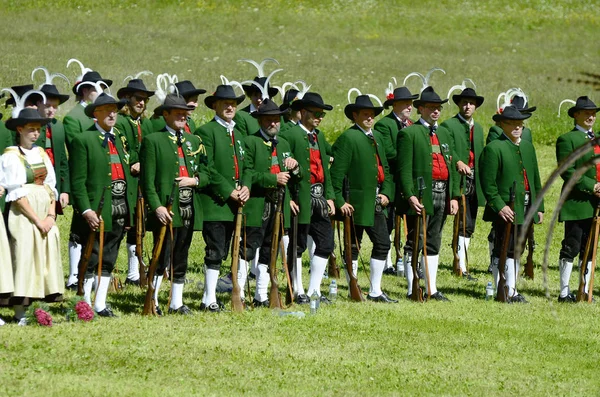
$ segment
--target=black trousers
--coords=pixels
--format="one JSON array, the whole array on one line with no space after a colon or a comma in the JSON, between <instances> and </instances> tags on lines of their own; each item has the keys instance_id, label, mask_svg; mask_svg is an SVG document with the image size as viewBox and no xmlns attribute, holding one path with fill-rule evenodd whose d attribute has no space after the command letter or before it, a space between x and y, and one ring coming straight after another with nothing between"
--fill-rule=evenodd
<instances>
[{"instance_id":1,"label":"black trousers","mask_svg":"<svg viewBox=\"0 0 600 397\"><path fill-rule=\"evenodd\" d=\"M307 241L309 234L313 239L316 246L315 255L324 258L329 258L334 249L334 238L333 229L329 215L324 216L316 210L311 216L310 224L298 224L297 249L297 256L300 257L307 248ZM292 244L290 244L288 250L288 258L292 258L291 251Z\"/></svg>"},{"instance_id":2,"label":"black trousers","mask_svg":"<svg viewBox=\"0 0 600 397\"><path fill-rule=\"evenodd\" d=\"M203 229L202 233L205 241L205 263L208 269L220 270L221 264L227 257L235 225L234 221L206 221L203 225Z\"/></svg>"},{"instance_id":3,"label":"black trousers","mask_svg":"<svg viewBox=\"0 0 600 397\"><path fill-rule=\"evenodd\" d=\"M587 219L572 221L564 221L564 237L563 239L559 257L562 259L567 259L571 261L579 254L582 260L585 248L585 247L593 220L593 218L587 218ZM591 260L591 250L590 253L588 260Z\"/></svg>"},{"instance_id":4,"label":"black trousers","mask_svg":"<svg viewBox=\"0 0 600 397\"><path fill-rule=\"evenodd\" d=\"M440 250L441 244L442 231L446 220L446 193L435 193L434 191L433 196L434 210L433 214L427 213L426 221L427 227L427 255L430 256L438 255ZM421 217L414 215L407 215L407 224L408 234L405 246L405 253L409 254L413 254L413 242L416 231L416 223ZM421 224L419 243L417 252L422 251L423 239L423 227Z\"/></svg>"},{"instance_id":5,"label":"black trousers","mask_svg":"<svg viewBox=\"0 0 600 397\"><path fill-rule=\"evenodd\" d=\"M193 235L193 225L191 225L173 228L173 237L172 239L168 228L158 260L156 274L159 275L163 274L165 269L173 267L172 276L174 283L184 283L188 265L188 255ZM154 243L154 247L157 243L159 230L153 231Z\"/></svg>"},{"instance_id":6,"label":"black trousers","mask_svg":"<svg viewBox=\"0 0 600 397\"><path fill-rule=\"evenodd\" d=\"M256 256L256 250L260 248L258 262L262 264L270 264L271 258L271 254L272 236L274 227L276 211L276 207L274 203L265 202L265 206L270 206L269 211L265 211L266 217L263 218L261 227L247 227L246 230L245 237L242 232L242 238L240 244L240 258L251 262ZM281 225L279 225L280 231L280 238L283 234Z\"/></svg>"},{"instance_id":7,"label":"black trousers","mask_svg":"<svg viewBox=\"0 0 600 397\"><path fill-rule=\"evenodd\" d=\"M353 260L358 259L359 248L355 243L361 244L363 232L366 232L372 243L372 247L371 258L378 260L386 260L390 245L389 235L387 227L387 220L385 214L382 212L376 212L374 218L374 226L365 226L355 225L351 235L352 243L351 247Z\"/></svg>"},{"instance_id":8,"label":"black trousers","mask_svg":"<svg viewBox=\"0 0 600 397\"><path fill-rule=\"evenodd\" d=\"M502 219L498 217L492 224L492 232L494 236L494 240L493 257L500 257L505 238L505 232L507 225ZM513 224L508 242L507 258L515 258L515 232L517 236L521 233L522 225L516 225L516 233ZM523 253L523 247L521 247L520 252Z\"/></svg>"},{"instance_id":9,"label":"black trousers","mask_svg":"<svg viewBox=\"0 0 600 397\"><path fill-rule=\"evenodd\" d=\"M104 240L101 276L106 277L111 276L113 270L118 256L120 245L125 233L125 218L121 217L112 217L112 230L108 232L104 232ZM94 277L97 273L99 259L98 255L99 251L99 235L97 234L85 275L85 279ZM87 230L82 230L77 233L72 233L72 241L80 242L83 245L82 250L84 250L91 231L88 226Z\"/></svg>"},{"instance_id":10,"label":"black trousers","mask_svg":"<svg viewBox=\"0 0 600 397\"><path fill-rule=\"evenodd\" d=\"M475 192L473 194L465 196L466 208L466 217L465 233L463 233L462 216L459 222L459 236L470 238L474 234L478 210L478 202L477 197ZM459 199L459 209L462 204ZM457 215L457 217L460 213L460 210Z\"/></svg>"}]
</instances>

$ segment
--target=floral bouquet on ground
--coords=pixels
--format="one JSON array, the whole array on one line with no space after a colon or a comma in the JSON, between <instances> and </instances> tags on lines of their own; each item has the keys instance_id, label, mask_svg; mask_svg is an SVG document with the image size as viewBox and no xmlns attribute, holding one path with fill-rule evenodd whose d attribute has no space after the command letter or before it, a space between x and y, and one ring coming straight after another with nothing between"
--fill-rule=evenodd
<instances>
[{"instance_id":1,"label":"floral bouquet on ground","mask_svg":"<svg viewBox=\"0 0 600 397\"><path fill-rule=\"evenodd\" d=\"M88 322L94 320L94 312L88 303L84 299L84 298L79 296L75 296L69 300L66 311L66 317L67 321L81 321Z\"/></svg>"},{"instance_id":2,"label":"floral bouquet on ground","mask_svg":"<svg viewBox=\"0 0 600 397\"><path fill-rule=\"evenodd\" d=\"M38 324L36 325L51 327L52 325L52 318L49 312L49 308L47 304L43 302L37 301L31 304L28 309L25 315L28 324Z\"/></svg>"}]
</instances>

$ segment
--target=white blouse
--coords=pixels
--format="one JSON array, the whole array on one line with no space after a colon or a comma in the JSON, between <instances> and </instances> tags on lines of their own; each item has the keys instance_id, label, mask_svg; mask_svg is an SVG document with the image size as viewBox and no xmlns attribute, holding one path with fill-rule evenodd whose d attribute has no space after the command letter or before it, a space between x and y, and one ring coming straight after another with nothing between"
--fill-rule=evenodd
<instances>
[{"instance_id":1,"label":"white blouse","mask_svg":"<svg viewBox=\"0 0 600 397\"><path fill-rule=\"evenodd\" d=\"M27 183L26 174L26 169L18 153L9 149L14 149L18 150L18 146L10 146L0 158L0 183L7 191L6 202L14 201L27 195L27 190L22 187ZM50 159L43 149L38 146L34 145L31 149L21 148L27 161L32 165L43 161L47 170L47 175L44 184L53 192L55 201L58 196L56 189L56 178L54 168Z\"/></svg>"}]
</instances>

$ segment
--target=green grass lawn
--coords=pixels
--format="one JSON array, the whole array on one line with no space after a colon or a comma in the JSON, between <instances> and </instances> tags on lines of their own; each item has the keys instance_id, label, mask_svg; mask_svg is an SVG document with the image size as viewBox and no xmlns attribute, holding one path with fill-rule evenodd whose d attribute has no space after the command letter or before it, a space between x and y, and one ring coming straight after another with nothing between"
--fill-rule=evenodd
<instances>
[{"instance_id":1,"label":"green grass lawn","mask_svg":"<svg viewBox=\"0 0 600 397\"><path fill-rule=\"evenodd\" d=\"M595 394L599 384L596 372L599 360L598 305L557 305L558 280L557 261L563 225L559 225L552 236L547 289L542 280L542 249L561 186L555 185L546 202L546 221L536 229L536 280L519 280L519 290L532 304L504 305L483 300L487 280L489 225L479 220L469 254L475 284L451 276L451 218L444 235L438 286L453 302L416 304L403 299L395 305L349 303L345 279L340 280L340 300L306 318L281 317L269 310L182 317L141 318L142 292L132 287L108 297L120 318L84 324L64 322L61 305L53 306L54 328L5 326L0 328L0 395L311 395L549 395ZM334 107L321 126L331 142L349 125L343 113L349 87L382 97L391 77L401 80L409 73L442 66L447 74L434 74L432 83L443 98L450 87L469 77L486 100L475 116L487 131L496 108L496 95L511 87L521 87L538 109L528 123L533 131L543 181L555 168L554 140L573 125L565 110L556 118L557 106L562 99L588 95L598 103L600 95L592 86L565 80L583 78L580 72L600 71L600 45L593 34L600 29L596 2L530 0L522 2L423 1L418 3L394 1L197 1L5 1L0 1L1 87L29 83L32 68L43 65L74 80L78 71L65 68L68 58L76 58L114 81L114 94L125 77L143 70L173 73L211 92L220 82L219 75L239 81L254 78L255 70L237 59L275 57L285 71L273 78L276 85L303 78ZM202 293L195 284L202 281L203 243L199 233L192 242L190 280L183 299L193 310L198 310ZM385 275L382 287L394 298L406 295L406 280ZM68 264L66 245L70 214L60 219L66 273ZM202 105L194 117L201 123L212 116ZM123 281L127 255L122 249L118 264ZM441 119L453 116L458 109L448 103ZM160 298L166 308L168 285L163 286ZM367 275L359 270L360 285L368 287ZM370 244L365 236L364 259L367 263ZM3 319L12 316L10 309L0 309ZM409 80L411 91L418 91L417 80ZM72 100L60 109L63 116L73 104ZM287 309L308 312L306 306ZM156 87L153 79L146 80L148 87ZM58 81L61 92L70 89Z\"/></svg>"}]
</instances>

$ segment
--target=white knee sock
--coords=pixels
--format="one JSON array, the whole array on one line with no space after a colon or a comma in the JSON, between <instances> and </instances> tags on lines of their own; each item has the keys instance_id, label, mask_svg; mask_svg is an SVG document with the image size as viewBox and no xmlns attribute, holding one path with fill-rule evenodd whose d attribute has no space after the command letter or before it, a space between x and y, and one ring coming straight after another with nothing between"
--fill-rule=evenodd
<instances>
[{"instance_id":1,"label":"white knee sock","mask_svg":"<svg viewBox=\"0 0 600 397\"><path fill-rule=\"evenodd\" d=\"M497 257L492 257L492 272L493 280L494 290L498 291L499 273L499 258Z\"/></svg>"},{"instance_id":2,"label":"white knee sock","mask_svg":"<svg viewBox=\"0 0 600 397\"><path fill-rule=\"evenodd\" d=\"M211 269L206 268L205 273L205 289L202 302L207 306L212 303L216 303L216 286L218 281L219 275L219 270Z\"/></svg>"},{"instance_id":3,"label":"white knee sock","mask_svg":"<svg viewBox=\"0 0 600 397\"><path fill-rule=\"evenodd\" d=\"M569 283L572 271L573 265L573 261L569 261L568 259L561 258L559 261L559 272L560 280L559 284L560 288L560 297L565 298L570 292Z\"/></svg>"},{"instance_id":4,"label":"white knee sock","mask_svg":"<svg viewBox=\"0 0 600 397\"><path fill-rule=\"evenodd\" d=\"M518 292L517 285L520 273L520 260L515 260L515 292L514 290L515 295L519 293Z\"/></svg>"},{"instance_id":5,"label":"white knee sock","mask_svg":"<svg viewBox=\"0 0 600 397\"><path fill-rule=\"evenodd\" d=\"M403 260L403 264L405 272L405 276L407 281L407 293L410 297L412 294L413 272L412 265L412 255L405 253Z\"/></svg>"},{"instance_id":6,"label":"white knee sock","mask_svg":"<svg viewBox=\"0 0 600 397\"><path fill-rule=\"evenodd\" d=\"M180 308L183 304L183 294L184 284L182 283L172 283L171 288L172 288L171 295L171 299L170 308L174 310L176 310Z\"/></svg>"},{"instance_id":7,"label":"white knee sock","mask_svg":"<svg viewBox=\"0 0 600 397\"><path fill-rule=\"evenodd\" d=\"M70 272L67 284L69 285L77 283L78 266L81 256L82 245L69 241L68 245L69 253L69 264Z\"/></svg>"},{"instance_id":8,"label":"white knee sock","mask_svg":"<svg viewBox=\"0 0 600 397\"><path fill-rule=\"evenodd\" d=\"M91 301L91 295L94 283L95 277L91 277L93 278L85 278L83 287L84 293L84 300L91 306L92 302Z\"/></svg>"},{"instance_id":9,"label":"white knee sock","mask_svg":"<svg viewBox=\"0 0 600 397\"><path fill-rule=\"evenodd\" d=\"M394 267L394 263L392 261L392 251L393 250L389 249L387 255L384 265L384 269L387 270L388 268L392 268ZM390 237L390 241L392 244L393 247L393 240L391 234Z\"/></svg>"},{"instance_id":10,"label":"white knee sock","mask_svg":"<svg viewBox=\"0 0 600 397\"><path fill-rule=\"evenodd\" d=\"M516 293L516 281L515 264L515 260L512 258L506 258L506 285L508 288L508 297L513 297Z\"/></svg>"},{"instance_id":11,"label":"white knee sock","mask_svg":"<svg viewBox=\"0 0 600 397\"><path fill-rule=\"evenodd\" d=\"M459 264L461 271L461 272L465 273L467 272L466 263L466 254L470 242L470 238L467 238L460 236L458 238L458 246Z\"/></svg>"},{"instance_id":12,"label":"white knee sock","mask_svg":"<svg viewBox=\"0 0 600 397\"><path fill-rule=\"evenodd\" d=\"M382 294L381 285L382 276L385 265L385 260L381 260L370 258L370 288L369 295L372 297L377 297Z\"/></svg>"},{"instance_id":13,"label":"white knee sock","mask_svg":"<svg viewBox=\"0 0 600 397\"><path fill-rule=\"evenodd\" d=\"M139 268L139 263L138 259L136 255L136 244L127 244L128 260L128 273L127 278L133 281L137 281L140 277Z\"/></svg>"},{"instance_id":14,"label":"white knee sock","mask_svg":"<svg viewBox=\"0 0 600 397\"><path fill-rule=\"evenodd\" d=\"M262 302L268 299L268 288L270 279L268 265L264 264L258 263L257 267L255 296L254 297L257 301Z\"/></svg>"},{"instance_id":15,"label":"white knee sock","mask_svg":"<svg viewBox=\"0 0 600 397\"><path fill-rule=\"evenodd\" d=\"M439 255L429 256L428 254L427 259L427 271L424 272L425 280L425 286L429 285L432 291L427 291L428 295L432 295L437 292L437 288L436 284L437 280L437 273L439 261ZM425 270L425 265L423 262L423 267Z\"/></svg>"},{"instance_id":16,"label":"white knee sock","mask_svg":"<svg viewBox=\"0 0 600 397\"><path fill-rule=\"evenodd\" d=\"M285 254L286 259L287 259L289 243L289 235L284 235L282 238L282 243L283 243L281 248Z\"/></svg>"},{"instance_id":17,"label":"white knee sock","mask_svg":"<svg viewBox=\"0 0 600 397\"><path fill-rule=\"evenodd\" d=\"M352 263L352 271L355 278L357 278L358 261L357 260L353 260ZM346 273L346 279L349 286L350 283L350 276L345 267Z\"/></svg>"},{"instance_id":18,"label":"white knee sock","mask_svg":"<svg viewBox=\"0 0 600 397\"><path fill-rule=\"evenodd\" d=\"M591 269L592 263L593 262L589 261L587 263L587 270L585 276L585 293L588 294L589 292L589 288L591 277Z\"/></svg>"},{"instance_id":19,"label":"white knee sock","mask_svg":"<svg viewBox=\"0 0 600 397\"><path fill-rule=\"evenodd\" d=\"M316 245L312 237L309 235L307 238L307 250L309 255L309 259L311 262L313 257L316 249Z\"/></svg>"},{"instance_id":20,"label":"white knee sock","mask_svg":"<svg viewBox=\"0 0 600 397\"><path fill-rule=\"evenodd\" d=\"M159 306L159 303L158 298L159 292L163 279L163 275L159 275L161 276L155 276L154 279L154 298L155 306Z\"/></svg>"},{"instance_id":21,"label":"white knee sock","mask_svg":"<svg viewBox=\"0 0 600 397\"><path fill-rule=\"evenodd\" d=\"M245 297L245 291L248 273L248 263L244 260L243 259L239 259L238 268L238 272L237 276L239 285L240 285L241 295L242 301Z\"/></svg>"},{"instance_id":22,"label":"white knee sock","mask_svg":"<svg viewBox=\"0 0 600 397\"><path fill-rule=\"evenodd\" d=\"M111 276L102 276L96 290L96 295L94 301L94 311L99 312L106 308L106 299L108 291L110 284Z\"/></svg>"},{"instance_id":23,"label":"white knee sock","mask_svg":"<svg viewBox=\"0 0 600 397\"><path fill-rule=\"evenodd\" d=\"M308 290L308 296L312 296L313 291L316 291L319 296L321 295L320 288L324 273L328 263L328 259L320 257L315 255L312 259L310 265L310 278Z\"/></svg>"},{"instance_id":24,"label":"white knee sock","mask_svg":"<svg viewBox=\"0 0 600 397\"><path fill-rule=\"evenodd\" d=\"M295 265L292 277L293 285L294 292L296 296L300 295L305 294L305 291L303 286L302 275L302 258L297 258L296 267Z\"/></svg>"}]
</instances>

